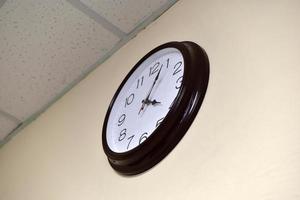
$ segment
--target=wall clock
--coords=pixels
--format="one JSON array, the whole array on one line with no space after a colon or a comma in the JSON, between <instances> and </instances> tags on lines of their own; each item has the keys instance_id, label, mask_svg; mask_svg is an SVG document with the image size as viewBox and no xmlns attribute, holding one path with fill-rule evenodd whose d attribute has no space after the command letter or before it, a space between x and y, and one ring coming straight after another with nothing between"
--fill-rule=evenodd
<instances>
[{"instance_id":1,"label":"wall clock","mask_svg":"<svg viewBox=\"0 0 300 200\"><path fill-rule=\"evenodd\" d=\"M164 158L177 144L185 134L192 123L201 105L206 92L209 76L209 60L204 50L195 43L187 41L183 42L170 42L159 46L148 53L137 63L125 78L117 90L111 102L106 115L103 126L102 139L103 148L108 158L110 165L118 172L125 175L134 175L145 171L152 167Z\"/></svg>"}]
</instances>

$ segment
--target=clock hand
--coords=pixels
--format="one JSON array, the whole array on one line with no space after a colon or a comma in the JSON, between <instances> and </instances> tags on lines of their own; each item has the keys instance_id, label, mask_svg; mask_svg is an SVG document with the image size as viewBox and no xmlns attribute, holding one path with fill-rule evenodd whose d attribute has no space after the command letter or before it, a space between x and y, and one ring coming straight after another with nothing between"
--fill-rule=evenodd
<instances>
[{"instance_id":1,"label":"clock hand","mask_svg":"<svg viewBox=\"0 0 300 200\"><path fill-rule=\"evenodd\" d=\"M148 93L148 94L145 99L142 100L142 105L138 113L139 115L141 111L144 110L145 105L149 105L150 104L147 102L151 102L149 99L149 97L158 79L163 65L162 64L157 74L151 87L149 92Z\"/></svg>"},{"instance_id":2,"label":"clock hand","mask_svg":"<svg viewBox=\"0 0 300 200\"><path fill-rule=\"evenodd\" d=\"M143 99L142 102L142 107L140 109L138 114L140 114L141 111L144 110L145 106L151 104L153 104L151 100L147 99Z\"/></svg>"},{"instance_id":3,"label":"clock hand","mask_svg":"<svg viewBox=\"0 0 300 200\"><path fill-rule=\"evenodd\" d=\"M150 104L151 103L153 102L148 99L143 99L142 102L142 106L139 111L138 113L139 115L141 111L144 110L145 106Z\"/></svg>"},{"instance_id":4,"label":"clock hand","mask_svg":"<svg viewBox=\"0 0 300 200\"><path fill-rule=\"evenodd\" d=\"M160 104L162 103L155 100L155 99L152 101L148 99L144 100L142 100L142 104L143 102L142 106L139 111L138 113L139 115L141 111L144 110L146 104L147 105L151 105L149 104L153 105Z\"/></svg>"},{"instance_id":5,"label":"clock hand","mask_svg":"<svg viewBox=\"0 0 300 200\"><path fill-rule=\"evenodd\" d=\"M146 104L143 103L142 106L139 111L138 113L139 115L141 111L145 109L144 108Z\"/></svg>"},{"instance_id":6,"label":"clock hand","mask_svg":"<svg viewBox=\"0 0 300 200\"><path fill-rule=\"evenodd\" d=\"M142 106L139 111L138 113L139 115L141 111L144 110L144 109L146 105L150 105L151 104L152 105L161 104L161 102L159 102L155 99L151 101L152 100L146 99L144 100L142 100L142 104L143 102Z\"/></svg>"},{"instance_id":7,"label":"clock hand","mask_svg":"<svg viewBox=\"0 0 300 200\"><path fill-rule=\"evenodd\" d=\"M158 79L163 65L162 64L155 78L151 88L146 98L145 97L145 101L150 99L149 98L149 97Z\"/></svg>"},{"instance_id":8,"label":"clock hand","mask_svg":"<svg viewBox=\"0 0 300 200\"><path fill-rule=\"evenodd\" d=\"M154 99L155 100L149 102L153 105L160 104L162 103L160 102L159 102Z\"/></svg>"},{"instance_id":9,"label":"clock hand","mask_svg":"<svg viewBox=\"0 0 300 200\"><path fill-rule=\"evenodd\" d=\"M142 100L142 104L143 103L146 105L150 105L150 104L154 105L160 103L162 103L155 100L156 99L152 100L146 99L147 100Z\"/></svg>"}]
</instances>

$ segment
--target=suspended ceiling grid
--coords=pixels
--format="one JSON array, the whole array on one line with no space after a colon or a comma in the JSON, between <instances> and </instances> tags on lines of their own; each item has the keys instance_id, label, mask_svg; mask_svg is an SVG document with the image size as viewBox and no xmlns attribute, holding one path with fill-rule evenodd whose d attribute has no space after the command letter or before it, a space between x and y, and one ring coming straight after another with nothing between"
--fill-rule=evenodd
<instances>
[{"instance_id":1,"label":"suspended ceiling grid","mask_svg":"<svg viewBox=\"0 0 300 200\"><path fill-rule=\"evenodd\" d=\"M57 99L61 96L113 53L132 38L142 29L174 4L178 0L68 0L53 0L49 1L29 0L0 0L0 146L9 140L16 132L35 118Z\"/></svg>"}]
</instances>

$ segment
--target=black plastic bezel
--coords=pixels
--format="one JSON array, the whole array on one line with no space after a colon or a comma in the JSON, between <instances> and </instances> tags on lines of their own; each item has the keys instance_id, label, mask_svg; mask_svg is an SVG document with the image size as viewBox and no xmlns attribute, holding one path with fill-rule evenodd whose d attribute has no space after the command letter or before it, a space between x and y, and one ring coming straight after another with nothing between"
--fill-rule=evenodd
<instances>
[{"instance_id":1,"label":"black plastic bezel","mask_svg":"<svg viewBox=\"0 0 300 200\"><path fill-rule=\"evenodd\" d=\"M157 47L145 55L130 71L120 85L112 99L105 117L102 130L102 143L104 151L108 158L110 165L117 171L122 174L129 175L137 174L145 171L152 167L165 157L177 144L184 135L192 123L201 105L206 92L209 76L209 63L207 55L203 49L195 43L187 41L183 42L170 42ZM107 124L110 113L114 103L120 91L133 72L150 56L156 52L168 47L176 48L182 53L184 61L184 74L181 87L170 110L160 125L143 143L131 150L123 153L117 153L112 151L107 144L106 135Z\"/></svg>"}]
</instances>

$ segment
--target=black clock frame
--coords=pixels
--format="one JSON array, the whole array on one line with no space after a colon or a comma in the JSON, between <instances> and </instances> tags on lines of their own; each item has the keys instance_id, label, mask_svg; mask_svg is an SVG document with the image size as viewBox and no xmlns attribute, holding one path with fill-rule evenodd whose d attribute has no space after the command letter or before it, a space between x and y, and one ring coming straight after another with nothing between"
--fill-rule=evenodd
<instances>
[{"instance_id":1,"label":"black clock frame","mask_svg":"<svg viewBox=\"0 0 300 200\"><path fill-rule=\"evenodd\" d=\"M133 175L141 173L151 168L163 159L178 143L185 134L192 123L200 108L205 95L208 84L209 76L209 62L207 54L200 46L193 42L187 41L182 42L170 42L157 47L145 55L130 71L120 85L112 99L105 117L102 132L102 143L104 151L108 158L110 165L118 172L124 175ZM140 65L144 61L153 54L158 51L168 47L176 48L182 53L184 61L184 73L181 86L172 106L163 121L157 128L143 143L129 151L122 153L117 153L111 150L107 144L106 133L108 119L114 103L119 93L126 82L132 74Z\"/></svg>"}]
</instances>

